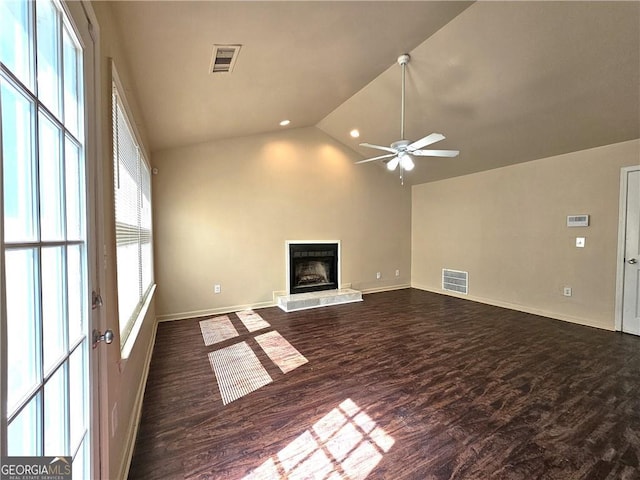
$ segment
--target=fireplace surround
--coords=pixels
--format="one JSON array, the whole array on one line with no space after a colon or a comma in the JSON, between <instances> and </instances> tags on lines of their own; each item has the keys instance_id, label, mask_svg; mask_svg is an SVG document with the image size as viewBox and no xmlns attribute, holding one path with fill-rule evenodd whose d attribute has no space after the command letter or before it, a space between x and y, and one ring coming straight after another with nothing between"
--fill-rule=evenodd
<instances>
[{"instance_id":1,"label":"fireplace surround","mask_svg":"<svg viewBox=\"0 0 640 480\"><path fill-rule=\"evenodd\" d=\"M287 267L287 293L292 294L305 293L317 291L338 289L340 284L340 241L287 241L286 249Z\"/></svg>"},{"instance_id":2,"label":"fireplace surround","mask_svg":"<svg viewBox=\"0 0 640 480\"><path fill-rule=\"evenodd\" d=\"M286 255L286 294L277 296L276 303L284 312L291 312L315 308L363 301L361 292L350 288L341 288L341 251L340 240L304 240L302 241L286 241L285 249Z\"/></svg>"}]
</instances>

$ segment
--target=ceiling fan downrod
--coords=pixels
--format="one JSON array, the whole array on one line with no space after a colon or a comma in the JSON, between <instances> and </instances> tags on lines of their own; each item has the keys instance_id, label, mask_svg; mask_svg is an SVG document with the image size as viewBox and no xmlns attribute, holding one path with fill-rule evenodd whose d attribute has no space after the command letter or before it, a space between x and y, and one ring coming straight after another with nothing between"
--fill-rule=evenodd
<instances>
[{"instance_id":1,"label":"ceiling fan downrod","mask_svg":"<svg viewBox=\"0 0 640 480\"><path fill-rule=\"evenodd\" d=\"M404 130L405 118L405 75L406 65L410 60L410 54L403 54L398 57L397 61L401 68L401 78L402 82L401 99L401 127L400 136L401 140L405 140Z\"/></svg>"},{"instance_id":2,"label":"ceiling fan downrod","mask_svg":"<svg viewBox=\"0 0 640 480\"><path fill-rule=\"evenodd\" d=\"M410 60L410 54L403 54L398 57L397 61L401 68L401 123L400 136L401 140L405 140L405 133L404 135L405 127L405 77L406 65ZM404 184L403 171L404 169L402 163L403 162L399 162L399 170L400 180L402 187Z\"/></svg>"}]
</instances>

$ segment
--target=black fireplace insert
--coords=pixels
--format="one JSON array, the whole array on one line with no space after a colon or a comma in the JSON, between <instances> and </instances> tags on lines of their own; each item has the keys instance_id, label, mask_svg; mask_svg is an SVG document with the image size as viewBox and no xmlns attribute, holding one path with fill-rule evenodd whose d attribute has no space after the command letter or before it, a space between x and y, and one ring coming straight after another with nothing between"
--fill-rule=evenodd
<instances>
[{"instance_id":1,"label":"black fireplace insert","mask_svg":"<svg viewBox=\"0 0 640 480\"><path fill-rule=\"evenodd\" d=\"M289 282L291 294L311 292L338 288L338 243L298 243L289 245Z\"/></svg>"}]
</instances>

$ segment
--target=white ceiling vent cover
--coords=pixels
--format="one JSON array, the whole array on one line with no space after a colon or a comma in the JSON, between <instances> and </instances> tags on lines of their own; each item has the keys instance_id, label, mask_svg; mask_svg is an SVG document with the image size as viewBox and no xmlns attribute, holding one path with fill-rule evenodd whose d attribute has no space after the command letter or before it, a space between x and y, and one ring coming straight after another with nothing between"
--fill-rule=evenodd
<instances>
[{"instance_id":1,"label":"white ceiling vent cover","mask_svg":"<svg viewBox=\"0 0 640 480\"><path fill-rule=\"evenodd\" d=\"M448 291L465 294L469 293L468 292L468 272L446 269L442 269L442 289Z\"/></svg>"},{"instance_id":2,"label":"white ceiling vent cover","mask_svg":"<svg viewBox=\"0 0 640 480\"><path fill-rule=\"evenodd\" d=\"M219 73L231 73L233 70L237 60L241 45L214 45L214 47L210 69L210 73L216 74Z\"/></svg>"}]
</instances>

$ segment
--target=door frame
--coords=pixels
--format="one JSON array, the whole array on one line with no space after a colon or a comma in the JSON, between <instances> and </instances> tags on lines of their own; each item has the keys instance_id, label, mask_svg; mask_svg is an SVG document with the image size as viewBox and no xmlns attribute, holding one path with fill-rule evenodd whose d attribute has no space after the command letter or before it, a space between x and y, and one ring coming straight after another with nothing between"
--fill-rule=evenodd
<instances>
[{"instance_id":1,"label":"door frame","mask_svg":"<svg viewBox=\"0 0 640 480\"><path fill-rule=\"evenodd\" d=\"M92 64L84 63L85 129L85 159L87 246L87 279L86 296L89 308L88 343L91 344L91 337L94 329L104 331L105 321L103 308L91 309L92 291L100 291L100 287L105 285L105 270L103 266L101 253L104 245L103 230L102 165L100 160L102 148L102 82L101 71L100 26L90 1L85 0L77 1L63 0L63 6L76 25L81 21L87 23L89 38L84 48L92 48ZM106 348L88 349L88 378L89 382L88 415L90 438L90 477L97 480L108 477L109 453L108 442L105 446L105 429L108 433L108 416L103 415L101 405L106 405L107 379L105 367L107 363Z\"/></svg>"},{"instance_id":2,"label":"door frame","mask_svg":"<svg viewBox=\"0 0 640 480\"><path fill-rule=\"evenodd\" d=\"M622 331L623 300L625 257L626 238L627 204L628 176L630 172L636 171L640 171L640 165L621 167L620 182L620 195L619 206L618 229L618 241L616 275L615 315L615 331Z\"/></svg>"}]
</instances>

